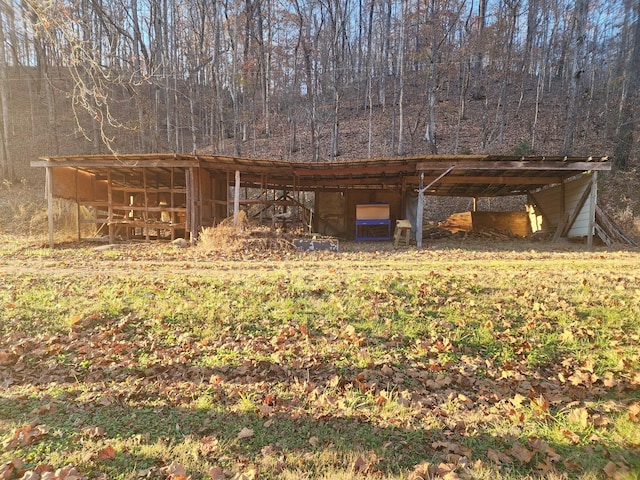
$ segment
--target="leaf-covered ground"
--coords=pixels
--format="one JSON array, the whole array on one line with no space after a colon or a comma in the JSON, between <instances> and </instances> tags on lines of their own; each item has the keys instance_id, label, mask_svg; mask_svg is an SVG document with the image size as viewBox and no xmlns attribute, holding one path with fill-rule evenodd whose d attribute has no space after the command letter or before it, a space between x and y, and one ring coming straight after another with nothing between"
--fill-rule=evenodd
<instances>
[{"instance_id":1,"label":"leaf-covered ground","mask_svg":"<svg viewBox=\"0 0 640 480\"><path fill-rule=\"evenodd\" d=\"M71 245L50 250L4 237L0 255L0 478L50 479L117 478L451 478L638 478L640 470L640 253L520 242L488 243L449 242L395 251L385 244L341 245L341 253L244 252L222 255L158 245L125 245L98 251L91 245Z\"/></svg>"}]
</instances>

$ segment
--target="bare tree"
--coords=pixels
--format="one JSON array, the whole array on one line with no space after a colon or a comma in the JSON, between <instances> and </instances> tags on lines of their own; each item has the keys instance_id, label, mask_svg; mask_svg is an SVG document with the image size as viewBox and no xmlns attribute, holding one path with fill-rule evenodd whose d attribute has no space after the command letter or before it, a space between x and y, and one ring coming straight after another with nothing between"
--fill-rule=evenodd
<instances>
[{"instance_id":1,"label":"bare tree","mask_svg":"<svg viewBox=\"0 0 640 480\"><path fill-rule=\"evenodd\" d=\"M301 49L302 53L305 75L305 87L304 87L307 104L309 119L309 127L311 142L312 154L311 161L318 161L320 158L320 138L318 129L317 108L317 77L315 71L313 55L314 46L316 38L312 33L311 28L313 22L314 12L312 5L307 5L308 11L303 10L303 6L298 0L294 0L295 7L298 21L298 36L296 49Z\"/></svg>"},{"instance_id":2,"label":"bare tree","mask_svg":"<svg viewBox=\"0 0 640 480\"><path fill-rule=\"evenodd\" d=\"M621 95L619 111L620 111L618 126L616 134L616 144L614 156L614 162L617 168L624 170L628 168L631 162L631 154L634 142L634 135L637 125L637 111L640 104L638 91L640 87L640 1L627 0L628 9L633 11L635 18L633 24L629 50L624 62L623 76L628 82Z\"/></svg>"},{"instance_id":3,"label":"bare tree","mask_svg":"<svg viewBox=\"0 0 640 480\"><path fill-rule=\"evenodd\" d=\"M12 181L14 176L13 165L9 143L10 131L9 127L10 123L10 118L8 104L9 97L8 92L9 77L7 66L8 62L6 48L6 41L4 25L7 14L6 9L12 7L3 2L0 6L0 112L2 120L2 128L0 132L0 181L7 180Z\"/></svg>"},{"instance_id":4,"label":"bare tree","mask_svg":"<svg viewBox=\"0 0 640 480\"><path fill-rule=\"evenodd\" d=\"M566 128L562 151L564 155L571 155L574 145L574 137L577 121L578 109L584 71L584 48L586 41L586 35L585 31L588 18L589 4L589 0L577 0L575 6L573 18L573 29L572 45L573 49L571 71L571 77L569 87Z\"/></svg>"}]
</instances>

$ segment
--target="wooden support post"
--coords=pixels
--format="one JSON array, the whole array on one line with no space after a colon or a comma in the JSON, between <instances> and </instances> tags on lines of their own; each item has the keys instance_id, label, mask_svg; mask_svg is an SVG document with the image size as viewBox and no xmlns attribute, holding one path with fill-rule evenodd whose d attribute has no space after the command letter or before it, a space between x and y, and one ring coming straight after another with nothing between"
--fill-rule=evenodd
<instances>
[{"instance_id":1,"label":"wooden support post","mask_svg":"<svg viewBox=\"0 0 640 480\"><path fill-rule=\"evenodd\" d=\"M418 198L417 207L416 230L416 240L417 248L422 248L423 225L424 203L424 173L422 170L419 174L419 179Z\"/></svg>"},{"instance_id":2,"label":"wooden support post","mask_svg":"<svg viewBox=\"0 0 640 480\"><path fill-rule=\"evenodd\" d=\"M115 243L115 228L113 214L113 203L112 180L112 173L111 168L108 168L107 177L107 192L108 214L108 219L107 217L109 236L109 243L111 244Z\"/></svg>"},{"instance_id":3,"label":"wooden support post","mask_svg":"<svg viewBox=\"0 0 640 480\"><path fill-rule=\"evenodd\" d=\"M46 191L48 210L48 219L49 241L50 248L54 248L54 230L53 207L53 186L52 171L50 167L46 167Z\"/></svg>"},{"instance_id":4,"label":"wooden support post","mask_svg":"<svg viewBox=\"0 0 640 480\"><path fill-rule=\"evenodd\" d=\"M149 227L148 193L147 178L147 173L146 168L142 168L143 177L144 203L144 217L143 221L145 233L145 238L147 242L150 240Z\"/></svg>"},{"instance_id":5,"label":"wooden support post","mask_svg":"<svg viewBox=\"0 0 640 480\"><path fill-rule=\"evenodd\" d=\"M175 205L174 193L175 185L175 169L173 166L170 170L170 200L169 205L170 209L169 218L171 226L170 233L170 237L171 241L175 240L175 229L173 225L176 221L174 209Z\"/></svg>"},{"instance_id":6,"label":"wooden support post","mask_svg":"<svg viewBox=\"0 0 640 480\"><path fill-rule=\"evenodd\" d=\"M596 221L595 217L596 217L597 190L597 171L592 172L592 178L590 187L589 210L589 220L587 240L587 246L592 248L593 244L593 238Z\"/></svg>"},{"instance_id":7,"label":"wooden support post","mask_svg":"<svg viewBox=\"0 0 640 480\"><path fill-rule=\"evenodd\" d=\"M194 202L193 199L194 195L193 186L193 180L190 167L185 170L186 201L186 209L187 209L185 217L185 240L192 242L193 240L193 206Z\"/></svg>"},{"instance_id":8,"label":"wooden support post","mask_svg":"<svg viewBox=\"0 0 640 480\"><path fill-rule=\"evenodd\" d=\"M227 170L226 175L226 190L225 188L226 194L226 218L230 217L232 213L231 209L230 192L230 174Z\"/></svg>"},{"instance_id":9,"label":"wooden support post","mask_svg":"<svg viewBox=\"0 0 640 480\"><path fill-rule=\"evenodd\" d=\"M424 204L424 192L430 188L454 169L456 165L448 167L449 168L426 186L423 186L424 182L424 171L420 171L419 178L418 200L416 225L416 239L417 247L421 249L422 243L422 232Z\"/></svg>"},{"instance_id":10,"label":"wooden support post","mask_svg":"<svg viewBox=\"0 0 640 480\"><path fill-rule=\"evenodd\" d=\"M260 224L262 224L267 203L268 197L268 193L266 185L267 185L267 176L263 173L261 176L261 190L260 194L261 202L259 214L259 218Z\"/></svg>"},{"instance_id":11,"label":"wooden support post","mask_svg":"<svg viewBox=\"0 0 640 480\"><path fill-rule=\"evenodd\" d=\"M240 171L236 169L235 174L234 202L233 223L235 228L239 227L238 226L239 218L240 192Z\"/></svg>"},{"instance_id":12,"label":"wooden support post","mask_svg":"<svg viewBox=\"0 0 640 480\"><path fill-rule=\"evenodd\" d=\"M196 243L198 234L200 232L202 225L202 193L200 175L201 171L200 168L191 168L192 174L192 183L194 192L193 205L192 204L193 212L193 228L191 241Z\"/></svg>"},{"instance_id":13,"label":"wooden support post","mask_svg":"<svg viewBox=\"0 0 640 480\"><path fill-rule=\"evenodd\" d=\"M77 227L77 231L78 241L82 240L81 239L81 207L79 201L78 189L79 187L79 178L78 169L76 166L75 171L75 197L76 207Z\"/></svg>"}]
</instances>

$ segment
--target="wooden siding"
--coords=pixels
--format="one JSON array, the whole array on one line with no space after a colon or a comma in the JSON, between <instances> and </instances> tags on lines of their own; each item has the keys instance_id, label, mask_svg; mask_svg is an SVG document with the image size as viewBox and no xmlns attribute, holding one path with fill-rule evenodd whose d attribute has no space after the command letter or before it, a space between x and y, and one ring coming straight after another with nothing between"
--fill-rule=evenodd
<instances>
[{"instance_id":1,"label":"wooden siding","mask_svg":"<svg viewBox=\"0 0 640 480\"><path fill-rule=\"evenodd\" d=\"M589 174L583 174L569 180L563 184L553 186L531 194L534 199L544 214L543 224L542 227L548 230L558 227L566 216L571 214L576 208L582 196L587 188L591 188L591 182L592 176ZM591 198L587 198L579 212L572 226L568 232L568 237L580 237L587 236L590 216L589 207Z\"/></svg>"}]
</instances>

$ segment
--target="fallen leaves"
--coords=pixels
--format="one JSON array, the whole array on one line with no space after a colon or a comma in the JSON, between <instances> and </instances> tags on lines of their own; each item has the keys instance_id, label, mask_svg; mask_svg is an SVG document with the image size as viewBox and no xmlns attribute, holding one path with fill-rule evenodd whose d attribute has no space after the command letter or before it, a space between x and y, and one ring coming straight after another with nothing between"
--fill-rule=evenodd
<instances>
[{"instance_id":1,"label":"fallen leaves","mask_svg":"<svg viewBox=\"0 0 640 480\"><path fill-rule=\"evenodd\" d=\"M177 443L193 441L192 454L203 465L219 464L207 472L213 480L252 478L260 466L261 476L272 477L288 468L302 470L332 452L332 464L361 477L389 474L389 460L373 457L373 445L384 444L381 450L419 478L469 478L474 465L497 478L506 471L529 476L581 472L580 456L589 445L601 452L617 439L620 422L639 423L640 405L635 397L640 381L633 339L622 334L620 327L608 328L604 314L597 318L582 297L547 280L545 288L532 280L540 271L502 272L505 278L486 285L481 275L461 274L453 265L429 275L407 271L370 280L371 266L352 283L340 267L327 283L309 268L302 274L284 273L269 265L277 273L238 280L227 271L224 281L211 282L194 261L189 280L160 275L151 280L127 279L120 292L127 302L135 301L133 292L139 287L151 305L169 291L177 298L190 297L174 311L148 314L142 307L111 315L63 313L66 325L61 331L13 332L4 336L0 345L0 373L11 401L28 386L32 389L22 415L30 425L14 424L3 435L18 456L22 449L37 452L41 442L57 441L57 432L84 448L86 463L112 465L150 445L149 431L160 432ZM207 470L186 472L184 457L169 451L137 476L178 479L206 477ZM613 454L600 454L597 474L615 478L625 472L625 464ZM127 416L124 430L102 421L102 414ZM572 348L589 346L590 362L573 353ZM194 298L214 293L201 311ZM259 453L263 442L276 445L269 456ZM603 332L611 337L607 353L601 350ZM149 408L158 419L141 420ZM284 435L291 449L277 446ZM99 289L91 287L89 293L97 301ZM71 428L65 417L78 419ZM572 282L567 273L558 282ZM495 431L510 432L506 439Z\"/></svg>"},{"instance_id":2,"label":"fallen leaves","mask_svg":"<svg viewBox=\"0 0 640 480\"><path fill-rule=\"evenodd\" d=\"M533 458L536 452L528 449L522 445L518 443L516 443L506 452L522 463L525 464L529 463Z\"/></svg>"},{"instance_id":3,"label":"fallen leaves","mask_svg":"<svg viewBox=\"0 0 640 480\"><path fill-rule=\"evenodd\" d=\"M175 461L170 463L170 464L166 466L161 468L161 472L170 480L187 480L187 473L186 469L183 465Z\"/></svg>"},{"instance_id":4,"label":"fallen leaves","mask_svg":"<svg viewBox=\"0 0 640 480\"><path fill-rule=\"evenodd\" d=\"M20 478L20 480L86 480L87 477L79 473L75 466L69 465L63 467L56 470L49 465L40 465L32 469L24 469L25 463L19 459L14 459L0 466L0 480L10 480L16 478Z\"/></svg>"},{"instance_id":5,"label":"fallen leaves","mask_svg":"<svg viewBox=\"0 0 640 480\"><path fill-rule=\"evenodd\" d=\"M582 428L586 428L589 423L589 414L586 408L577 408L572 410L571 410L567 416L567 419L570 423L578 425Z\"/></svg>"},{"instance_id":6,"label":"fallen leaves","mask_svg":"<svg viewBox=\"0 0 640 480\"><path fill-rule=\"evenodd\" d=\"M378 463L379 459L374 456L373 460L368 461L359 456L353 463L351 469L353 473L365 476L368 475L376 475L382 473L377 469L376 464Z\"/></svg>"},{"instance_id":7,"label":"fallen leaves","mask_svg":"<svg viewBox=\"0 0 640 480\"><path fill-rule=\"evenodd\" d=\"M115 456L117 452L116 451L113 446L109 445L97 451L97 455L98 459L102 460L106 460L110 459Z\"/></svg>"},{"instance_id":8,"label":"fallen leaves","mask_svg":"<svg viewBox=\"0 0 640 480\"><path fill-rule=\"evenodd\" d=\"M237 437L238 440L241 440L253 437L254 435L254 430L250 428L246 427L243 427L238 434Z\"/></svg>"},{"instance_id":9,"label":"fallen leaves","mask_svg":"<svg viewBox=\"0 0 640 480\"><path fill-rule=\"evenodd\" d=\"M42 424L33 423L17 429L13 435L5 445L5 450L14 450L19 445L24 447L32 445L37 442L38 442L50 431L46 425Z\"/></svg>"}]
</instances>

